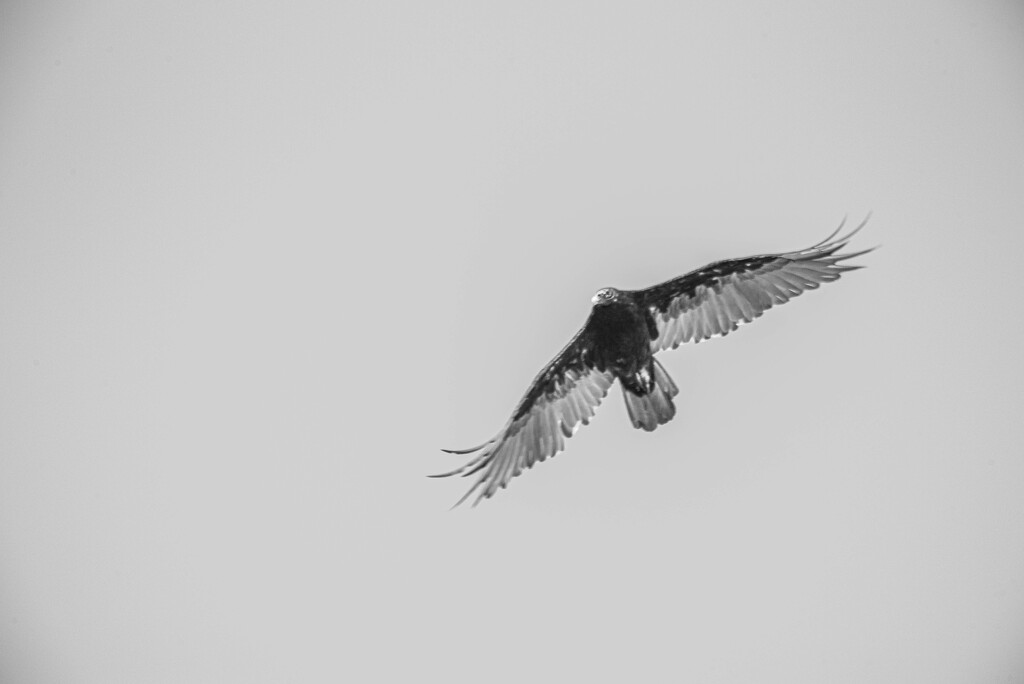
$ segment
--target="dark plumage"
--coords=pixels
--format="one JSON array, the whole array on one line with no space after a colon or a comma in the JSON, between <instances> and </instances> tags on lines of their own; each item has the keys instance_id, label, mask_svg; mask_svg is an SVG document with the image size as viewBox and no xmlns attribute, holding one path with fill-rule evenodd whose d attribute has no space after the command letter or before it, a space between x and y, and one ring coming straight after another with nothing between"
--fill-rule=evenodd
<instances>
[{"instance_id":1,"label":"dark plumage","mask_svg":"<svg viewBox=\"0 0 1024 684\"><path fill-rule=\"evenodd\" d=\"M866 219L855 230L837 238L843 224L826 239L810 248L793 252L721 261L652 287L631 292L607 287L594 294L592 311L582 329L536 377L514 411L510 420L496 436L472 450L444 450L455 454L477 454L459 469L431 477L480 475L456 506L480 488L475 504L492 495L525 469L558 453L580 425L586 425L616 379L621 383L628 414L634 427L650 431L674 418L677 386L654 356L658 351L728 333L760 316L763 312L825 282L837 280L841 273L859 268L840 263L872 250L840 254L851 238L864 226Z\"/></svg>"}]
</instances>

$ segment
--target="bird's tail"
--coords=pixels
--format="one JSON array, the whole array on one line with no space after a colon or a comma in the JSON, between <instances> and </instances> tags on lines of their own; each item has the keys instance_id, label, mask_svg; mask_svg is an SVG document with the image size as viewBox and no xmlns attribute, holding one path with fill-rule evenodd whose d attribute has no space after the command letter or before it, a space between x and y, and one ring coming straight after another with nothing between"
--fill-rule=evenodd
<instances>
[{"instance_id":1,"label":"bird's tail","mask_svg":"<svg viewBox=\"0 0 1024 684\"><path fill-rule=\"evenodd\" d=\"M676 410L672 398L677 395L679 390L672 379L657 360L652 358L649 370L653 377L646 383L645 394L638 394L623 384L623 393L628 414L634 427L652 431L660 425L668 422L674 417Z\"/></svg>"}]
</instances>

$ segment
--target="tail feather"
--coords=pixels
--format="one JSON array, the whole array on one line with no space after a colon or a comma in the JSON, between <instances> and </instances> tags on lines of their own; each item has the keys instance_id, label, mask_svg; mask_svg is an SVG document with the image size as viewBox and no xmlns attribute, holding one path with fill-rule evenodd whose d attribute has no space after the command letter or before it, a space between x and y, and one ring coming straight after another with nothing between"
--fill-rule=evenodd
<instances>
[{"instance_id":1,"label":"tail feather","mask_svg":"<svg viewBox=\"0 0 1024 684\"><path fill-rule=\"evenodd\" d=\"M668 422L674 417L676 410L672 398L677 395L679 391L675 383L656 359L652 359L653 382L649 391L643 395L638 395L623 385L623 392L628 414L634 427L652 431L660 425Z\"/></svg>"}]
</instances>

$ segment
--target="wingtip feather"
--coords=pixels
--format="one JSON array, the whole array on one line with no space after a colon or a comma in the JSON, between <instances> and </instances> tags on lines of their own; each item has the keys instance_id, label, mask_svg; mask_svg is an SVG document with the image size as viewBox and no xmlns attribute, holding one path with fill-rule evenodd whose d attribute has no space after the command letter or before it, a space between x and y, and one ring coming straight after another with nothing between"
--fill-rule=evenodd
<instances>
[{"instance_id":1,"label":"wingtip feather","mask_svg":"<svg viewBox=\"0 0 1024 684\"><path fill-rule=\"evenodd\" d=\"M447 453L457 455L464 455L472 453L478 451L487 445L492 440L489 440L475 447L464 449L449 449L441 448L441 451Z\"/></svg>"}]
</instances>

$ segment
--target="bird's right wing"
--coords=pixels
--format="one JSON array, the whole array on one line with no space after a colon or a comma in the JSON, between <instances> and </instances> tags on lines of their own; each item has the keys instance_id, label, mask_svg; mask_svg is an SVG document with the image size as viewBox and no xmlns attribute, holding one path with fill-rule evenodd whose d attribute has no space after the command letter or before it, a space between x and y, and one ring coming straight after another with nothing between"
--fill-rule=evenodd
<instances>
[{"instance_id":1,"label":"bird's right wing","mask_svg":"<svg viewBox=\"0 0 1024 684\"><path fill-rule=\"evenodd\" d=\"M481 473L473 485L455 505L459 505L479 489L474 505L484 498L489 498L500 488L505 488L510 480L539 461L543 461L564 449L564 438L571 437L581 424L586 425L616 379L609 371L596 368L590 360L588 331L585 326L573 339L536 377L507 424L497 435L478 447L462 450L443 450L455 454L479 453L461 468L431 477L465 476Z\"/></svg>"},{"instance_id":2,"label":"bird's right wing","mask_svg":"<svg viewBox=\"0 0 1024 684\"><path fill-rule=\"evenodd\" d=\"M806 249L786 253L762 255L716 262L680 277L634 293L642 305L648 307L655 320L659 336L651 343L654 351L677 347L681 344L727 334L743 323L751 322L765 311L825 282L837 280L843 272L861 268L841 263L872 250L847 253L841 252L853 236L866 223L866 219L858 227L845 235L836 238L843 224L826 239Z\"/></svg>"}]
</instances>

